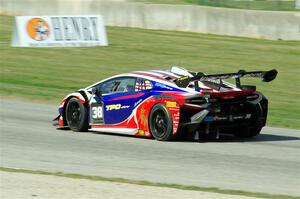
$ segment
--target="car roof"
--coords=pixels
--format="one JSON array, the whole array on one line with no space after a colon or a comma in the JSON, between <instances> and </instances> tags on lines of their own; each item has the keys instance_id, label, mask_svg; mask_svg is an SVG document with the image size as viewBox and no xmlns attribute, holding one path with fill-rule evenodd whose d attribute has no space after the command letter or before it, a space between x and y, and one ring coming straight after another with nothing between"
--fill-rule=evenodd
<instances>
[{"instance_id":1,"label":"car roof","mask_svg":"<svg viewBox=\"0 0 300 199\"><path fill-rule=\"evenodd\" d=\"M113 76L110 77L86 87L85 89L90 89L100 83L111 79L123 77L133 77L146 79L152 81L154 81L158 83L164 84L171 87L176 88L180 90L190 92L195 91L194 89L190 88L182 88L177 86L174 82L176 79L184 76L188 76L193 77L192 72L189 71L183 68L177 67L178 66L173 66L173 67L165 69L157 70L133 71ZM201 83L200 82L202 88L208 88L208 87Z\"/></svg>"},{"instance_id":2,"label":"car roof","mask_svg":"<svg viewBox=\"0 0 300 199\"><path fill-rule=\"evenodd\" d=\"M150 80L155 81L175 87L177 87L175 83L174 85L174 80L180 77L181 77L181 75L171 72L172 67L171 69L155 70L137 71L133 71L126 73L121 74L109 77L105 79L91 85L86 88L87 89L88 89L102 82L106 81L110 79L121 77L138 77Z\"/></svg>"}]
</instances>

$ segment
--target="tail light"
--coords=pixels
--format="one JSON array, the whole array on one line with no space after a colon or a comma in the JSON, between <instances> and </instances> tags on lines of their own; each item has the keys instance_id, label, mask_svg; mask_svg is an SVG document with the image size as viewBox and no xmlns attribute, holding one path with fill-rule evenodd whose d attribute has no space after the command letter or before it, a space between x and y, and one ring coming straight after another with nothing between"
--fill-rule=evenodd
<instances>
[{"instance_id":1,"label":"tail light","mask_svg":"<svg viewBox=\"0 0 300 199\"><path fill-rule=\"evenodd\" d=\"M248 100L254 100L258 98L259 97L258 94L253 94L255 95L250 95L245 98Z\"/></svg>"}]
</instances>

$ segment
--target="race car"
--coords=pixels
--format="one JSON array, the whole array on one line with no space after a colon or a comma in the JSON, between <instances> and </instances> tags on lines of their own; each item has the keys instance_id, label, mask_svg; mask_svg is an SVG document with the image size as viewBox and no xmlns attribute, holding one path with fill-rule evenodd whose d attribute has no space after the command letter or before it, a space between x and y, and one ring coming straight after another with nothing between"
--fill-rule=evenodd
<instances>
[{"instance_id":1,"label":"race car","mask_svg":"<svg viewBox=\"0 0 300 199\"><path fill-rule=\"evenodd\" d=\"M201 72L194 72L178 67L170 67L172 68L161 70L135 71L110 77L66 96L59 106L59 114L52 122L58 128L68 128L75 132L96 131L147 137L152 137L160 141L167 141L178 137L190 135L211 135L217 139L222 134L232 134L240 138L256 137L266 123L268 108L268 101L265 96L256 90L256 86L242 85L240 78L251 77L260 78L265 82L269 82L275 79L277 75L277 70L248 72L242 69L236 73L214 74L205 74ZM223 80L235 78L235 85Z\"/></svg>"}]
</instances>

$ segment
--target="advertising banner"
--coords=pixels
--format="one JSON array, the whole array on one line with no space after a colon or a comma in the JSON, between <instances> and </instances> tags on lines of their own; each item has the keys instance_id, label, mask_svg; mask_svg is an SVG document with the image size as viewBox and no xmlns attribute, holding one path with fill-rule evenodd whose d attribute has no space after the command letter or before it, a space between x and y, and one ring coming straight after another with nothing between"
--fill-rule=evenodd
<instances>
[{"instance_id":1,"label":"advertising banner","mask_svg":"<svg viewBox=\"0 0 300 199\"><path fill-rule=\"evenodd\" d=\"M102 16L98 15L85 15L81 16L16 16L12 42L12 46L17 47L68 47L91 46L106 46L108 45L106 32Z\"/></svg>"}]
</instances>

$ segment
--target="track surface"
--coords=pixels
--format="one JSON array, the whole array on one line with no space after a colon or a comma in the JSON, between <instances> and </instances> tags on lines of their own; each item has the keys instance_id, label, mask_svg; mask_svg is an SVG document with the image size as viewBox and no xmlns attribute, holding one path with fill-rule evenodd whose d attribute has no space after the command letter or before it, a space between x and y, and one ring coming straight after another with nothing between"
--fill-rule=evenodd
<instances>
[{"instance_id":1,"label":"track surface","mask_svg":"<svg viewBox=\"0 0 300 199\"><path fill-rule=\"evenodd\" d=\"M150 139L143 139L109 134L89 133L75 133L71 131L57 130L51 125L51 120L57 115L56 106L26 103L14 101L0 100L1 128L0 140L1 154L0 166L9 167L83 174L146 180L157 182L163 182L212 187L279 194L283 194L300 196L300 131L275 128L265 128L260 136L256 138L245 140L236 139L231 137L222 137L220 141L194 142L160 142Z\"/></svg>"}]
</instances>

